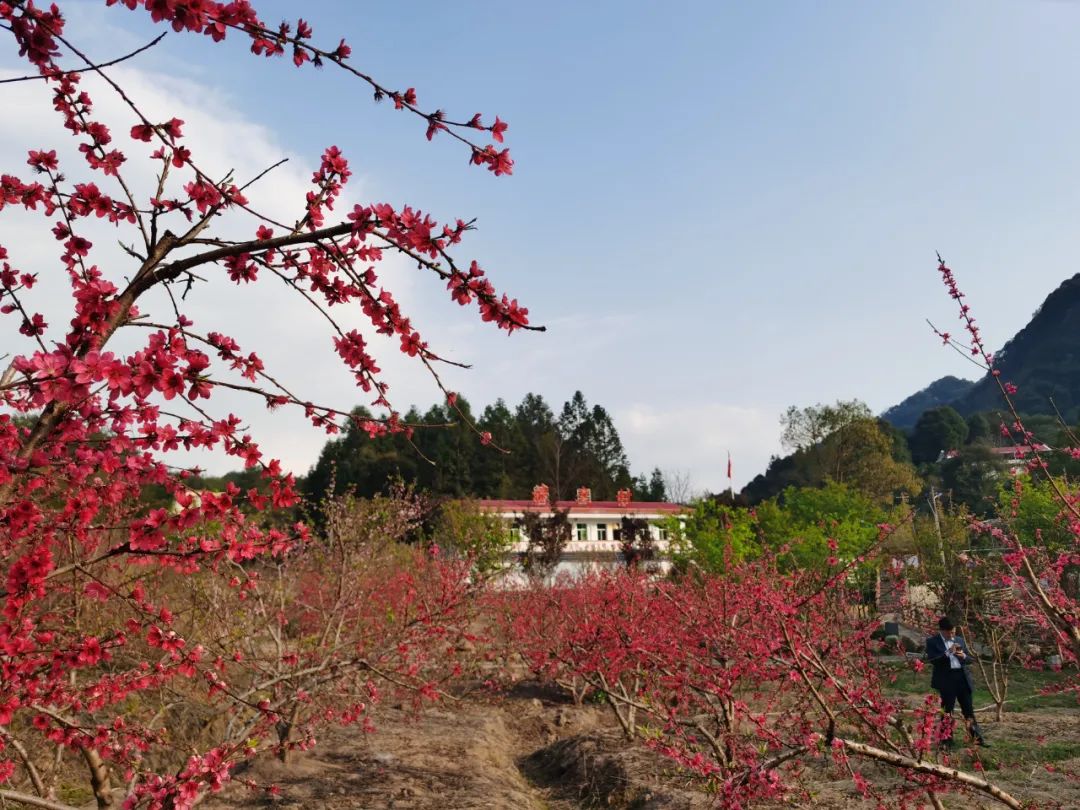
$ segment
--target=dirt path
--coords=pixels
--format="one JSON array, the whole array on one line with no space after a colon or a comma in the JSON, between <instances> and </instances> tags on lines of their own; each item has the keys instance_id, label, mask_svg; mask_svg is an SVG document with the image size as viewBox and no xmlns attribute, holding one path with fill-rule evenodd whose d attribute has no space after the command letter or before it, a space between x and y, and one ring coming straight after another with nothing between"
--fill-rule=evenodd
<instances>
[{"instance_id":1,"label":"dirt path","mask_svg":"<svg viewBox=\"0 0 1080 810\"><path fill-rule=\"evenodd\" d=\"M371 808L399 810L429 808L515 808L540 810L544 805L515 765L517 742L508 731L501 712L456 706L453 712L438 708L427 710L418 718L403 710L381 711L377 731L367 736L354 729L330 729L312 752L297 755L292 763L261 762L246 775L261 783L274 783L282 790L276 800L235 787L205 806L216 810L272 804L282 808Z\"/></svg>"},{"instance_id":2,"label":"dirt path","mask_svg":"<svg viewBox=\"0 0 1080 810\"><path fill-rule=\"evenodd\" d=\"M271 760L259 761L242 776L281 788L277 797L233 783L202 806L212 810L254 807L401 810L573 810L597 806L632 807L636 810L698 810L709 806L708 797L694 789L669 761L641 746L626 744L604 710L596 706L573 707L558 693L524 685L511 694L497 697L482 694L429 707L418 715L408 708L383 707L375 720L377 731L368 735L355 728L328 730L314 750L299 754L287 766ZM1009 714L1003 723L983 723L996 746L985 754L986 773L1003 787L1045 807L1080 807L1080 787L1051 763L1067 771L1080 769L1076 751L1080 738L1080 709L1058 709ZM826 761L807 760L804 776L805 798L761 807L800 806L838 810L874 807L874 802L861 801L850 780L829 767ZM863 764L864 774L886 792L903 779L899 774ZM948 796L944 804L951 810L999 807L980 797ZM959 766L973 768L968 753L957 752Z\"/></svg>"},{"instance_id":3,"label":"dirt path","mask_svg":"<svg viewBox=\"0 0 1080 810\"><path fill-rule=\"evenodd\" d=\"M287 766L275 761L259 761L243 775L261 784L275 784L281 791L277 797L234 785L202 805L210 810L265 806L285 808L362 808L374 810L484 809L499 810L567 810L581 806L570 791L535 763L530 768L528 756L566 734L586 732L598 724L600 713L592 708L575 709L521 694L503 705L491 700L473 698L428 708L418 716L409 708L387 708L380 710L374 733L365 735L355 728L328 730L313 751L297 754Z\"/></svg>"}]
</instances>

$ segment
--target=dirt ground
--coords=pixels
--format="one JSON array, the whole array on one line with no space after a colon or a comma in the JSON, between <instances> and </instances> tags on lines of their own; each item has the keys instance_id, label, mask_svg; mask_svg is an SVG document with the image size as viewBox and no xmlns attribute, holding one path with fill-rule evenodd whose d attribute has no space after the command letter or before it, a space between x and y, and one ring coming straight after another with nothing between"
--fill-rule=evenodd
<instances>
[{"instance_id":1,"label":"dirt ground","mask_svg":"<svg viewBox=\"0 0 1080 810\"><path fill-rule=\"evenodd\" d=\"M624 742L602 706L574 706L559 693L528 684L500 697L477 695L427 708L418 715L409 707L380 709L374 733L366 734L357 729L329 729L313 750L296 755L287 766L267 758L240 775L262 784L276 784L281 791L276 797L233 784L201 805L209 810L264 806L295 810L310 808L384 810L562 810L586 807L633 807L645 810L688 810L710 806L705 796L680 789L671 763L656 754Z\"/></svg>"},{"instance_id":2,"label":"dirt ground","mask_svg":"<svg viewBox=\"0 0 1080 810\"><path fill-rule=\"evenodd\" d=\"M667 760L640 746L625 743L602 706L573 706L560 693L527 684L502 697L480 694L433 706L416 715L410 707L383 707L376 720L377 731L367 735L356 729L330 729L314 750L296 756L287 766L271 760L257 762L244 776L281 788L277 797L233 784L202 806L214 810L253 807L395 810L561 810L608 807L642 810L694 810L711 806L709 798ZM988 775L1002 787L1040 807L1080 808L1080 785L1059 770L1080 771L1080 709L1056 708L1006 714L1004 722L980 721L995 746L982 759ZM850 782L821 764L810 762L805 773L806 796L766 807L867 808L875 806L860 799ZM947 809L1003 806L968 796L943 797ZM893 773L864 769L887 798L891 784L899 784ZM964 750L956 754L956 765L971 770L971 753Z\"/></svg>"}]
</instances>

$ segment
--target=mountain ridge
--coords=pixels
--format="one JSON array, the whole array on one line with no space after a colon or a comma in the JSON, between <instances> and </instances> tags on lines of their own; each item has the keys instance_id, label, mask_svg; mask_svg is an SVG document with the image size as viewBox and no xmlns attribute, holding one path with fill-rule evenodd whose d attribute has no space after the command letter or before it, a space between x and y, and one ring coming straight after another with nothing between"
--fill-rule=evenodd
<instances>
[{"instance_id":1,"label":"mountain ridge","mask_svg":"<svg viewBox=\"0 0 1080 810\"><path fill-rule=\"evenodd\" d=\"M1027 414L1053 414L1058 410L1067 421L1075 421L1080 414L1080 272L1064 281L1048 295L1029 320L995 355L995 365L1003 382L1011 382L1018 388L1013 400L1018 410ZM883 412L882 417L899 429L910 430L924 410L948 404L965 417L976 413L1001 409L1004 405L996 380L988 373L979 379L972 381L950 376L943 377Z\"/></svg>"},{"instance_id":2,"label":"mountain ridge","mask_svg":"<svg viewBox=\"0 0 1080 810\"><path fill-rule=\"evenodd\" d=\"M976 381L947 375L934 381L924 388L883 412L880 416L898 429L907 430L913 428L919 418L926 410L943 405L947 405L962 396L972 387L976 385Z\"/></svg>"}]
</instances>

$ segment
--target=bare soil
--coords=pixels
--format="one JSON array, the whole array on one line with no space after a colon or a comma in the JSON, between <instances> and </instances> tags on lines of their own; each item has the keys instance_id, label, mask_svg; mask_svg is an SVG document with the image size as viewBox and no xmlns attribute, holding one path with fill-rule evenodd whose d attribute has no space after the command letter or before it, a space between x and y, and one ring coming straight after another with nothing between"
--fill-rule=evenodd
<instances>
[{"instance_id":1,"label":"bare soil","mask_svg":"<svg viewBox=\"0 0 1080 810\"><path fill-rule=\"evenodd\" d=\"M382 707L376 720L377 731L368 735L355 728L328 730L315 749L298 755L286 766L274 760L257 761L243 776L281 788L277 797L234 784L202 805L210 810L256 807L397 810L565 810L606 807L640 810L696 810L710 806L710 798L668 760L637 744L626 743L602 706L572 706L561 693L526 683L510 693L496 696L480 693L415 712L411 707ZM1041 807L1080 808L1080 785L1059 771L1080 771L1080 709L1055 708L1007 714L1004 722L980 721L995 747L982 754L987 775L1008 791ZM872 808L875 803L862 801L849 780L822 762L809 761L805 773L805 796L767 807ZM943 798L947 809L1001 807L992 801L960 796ZM900 784L895 774L871 767L862 771L888 796L889 786ZM972 751L960 750L952 760L960 767L972 769Z\"/></svg>"}]
</instances>

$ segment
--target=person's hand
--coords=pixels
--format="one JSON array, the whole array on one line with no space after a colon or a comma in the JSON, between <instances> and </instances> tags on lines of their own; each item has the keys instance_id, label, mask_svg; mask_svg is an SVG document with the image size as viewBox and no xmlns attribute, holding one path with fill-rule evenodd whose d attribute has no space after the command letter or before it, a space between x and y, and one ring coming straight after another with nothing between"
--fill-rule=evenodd
<instances>
[{"instance_id":1,"label":"person's hand","mask_svg":"<svg viewBox=\"0 0 1080 810\"><path fill-rule=\"evenodd\" d=\"M953 651L954 655L958 657L958 658L962 658L967 657L963 649L957 646Z\"/></svg>"}]
</instances>

